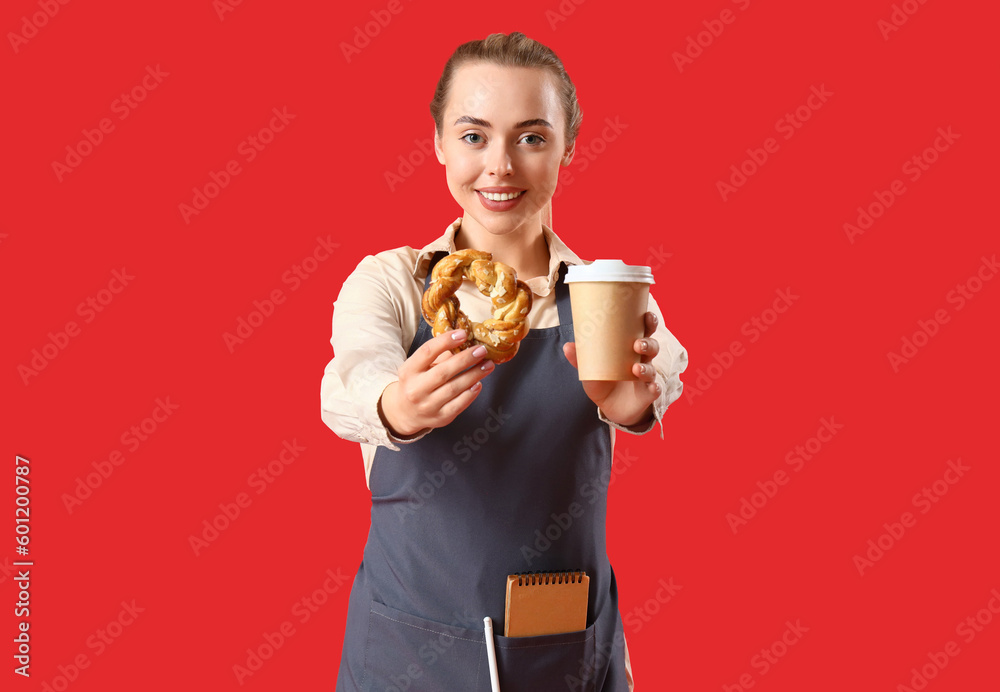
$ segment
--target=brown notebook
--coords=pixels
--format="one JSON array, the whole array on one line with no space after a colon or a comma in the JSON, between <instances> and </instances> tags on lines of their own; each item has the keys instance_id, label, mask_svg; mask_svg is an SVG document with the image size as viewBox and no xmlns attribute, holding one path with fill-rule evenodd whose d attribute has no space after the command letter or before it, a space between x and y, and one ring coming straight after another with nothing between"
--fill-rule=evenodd
<instances>
[{"instance_id":1,"label":"brown notebook","mask_svg":"<svg viewBox=\"0 0 1000 692\"><path fill-rule=\"evenodd\" d=\"M586 629L589 591L589 577L583 572L550 572L508 575L507 583L504 636L511 637L532 636L572 632Z\"/></svg>"}]
</instances>

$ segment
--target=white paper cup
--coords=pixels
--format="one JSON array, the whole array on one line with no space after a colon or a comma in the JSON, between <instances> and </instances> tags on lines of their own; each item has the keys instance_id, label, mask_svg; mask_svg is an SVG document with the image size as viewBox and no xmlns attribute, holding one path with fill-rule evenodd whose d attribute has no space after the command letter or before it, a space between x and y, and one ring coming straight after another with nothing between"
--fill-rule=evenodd
<instances>
[{"instance_id":1,"label":"white paper cup","mask_svg":"<svg viewBox=\"0 0 1000 692\"><path fill-rule=\"evenodd\" d=\"M633 350L633 343L644 336L644 315L647 311L649 287L654 281L650 267L627 265L620 260L597 260L588 265L569 266L565 281L569 284L578 366L579 381L592 380L614 381L638 379L632 374L632 366L640 361L641 355Z\"/></svg>"}]
</instances>

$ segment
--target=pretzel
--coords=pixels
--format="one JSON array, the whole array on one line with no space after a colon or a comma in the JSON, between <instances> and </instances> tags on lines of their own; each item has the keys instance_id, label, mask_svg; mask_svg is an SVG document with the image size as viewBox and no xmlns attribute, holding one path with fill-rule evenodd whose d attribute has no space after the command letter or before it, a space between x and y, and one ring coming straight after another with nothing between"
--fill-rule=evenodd
<instances>
[{"instance_id":1,"label":"pretzel","mask_svg":"<svg viewBox=\"0 0 1000 692\"><path fill-rule=\"evenodd\" d=\"M465 329L468 335L466 340L452 351L457 353L476 344L482 344L487 350L486 358L498 364L512 359L517 352L520 340L528 333L526 319L532 305L532 292L525 283L517 279L514 269L506 264L493 261L490 253L467 249L448 255L436 264L431 275L431 283L423 294L421 306L424 318L431 327L433 335L437 336L450 329ZM492 298L492 318L480 323L472 322L460 308L459 300L455 295L464 278L473 280L481 293Z\"/></svg>"}]
</instances>

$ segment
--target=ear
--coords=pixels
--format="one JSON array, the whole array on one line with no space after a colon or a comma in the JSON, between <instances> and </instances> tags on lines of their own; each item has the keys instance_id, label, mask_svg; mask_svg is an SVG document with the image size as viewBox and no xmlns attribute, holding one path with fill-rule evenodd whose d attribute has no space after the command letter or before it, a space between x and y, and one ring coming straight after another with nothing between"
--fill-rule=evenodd
<instances>
[{"instance_id":1,"label":"ear","mask_svg":"<svg viewBox=\"0 0 1000 692\"><path fill-rule=\"evenodd\" d=\"M445 164L444 155L443 150L441 145L441 141L437 131L436 127L435 127L433 136L434 148L437 159L441 165Z\"/></svg>"},{"instance_id":2,"label":"ear","mask_svg":"<svg viewBox=\"0 0 1000 692\"><path fill-rule=\"evenodd\" d=\"M568 166L571 162L575 154L575 140L571 145L567 146L564 155L562 159L561 165Z\"/></svg>"}]
</instances>

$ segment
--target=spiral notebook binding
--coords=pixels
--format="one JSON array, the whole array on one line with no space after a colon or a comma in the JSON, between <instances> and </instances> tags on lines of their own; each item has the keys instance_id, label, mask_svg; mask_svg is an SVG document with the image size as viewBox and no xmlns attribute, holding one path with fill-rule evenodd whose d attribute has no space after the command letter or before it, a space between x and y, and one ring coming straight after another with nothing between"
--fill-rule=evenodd
<instances>
[{"instance_id":1,"label":"spiral notebook binding","mask_svg":"<svg viewBox=\"0 0 1000 692\"><path fill-rule=\"evenodd\" d=\"M542 571L517 573L519 586L581 583L586 573L581 570L576 571L554 572L540 572Z\"/></svg>"}]
</instances>

